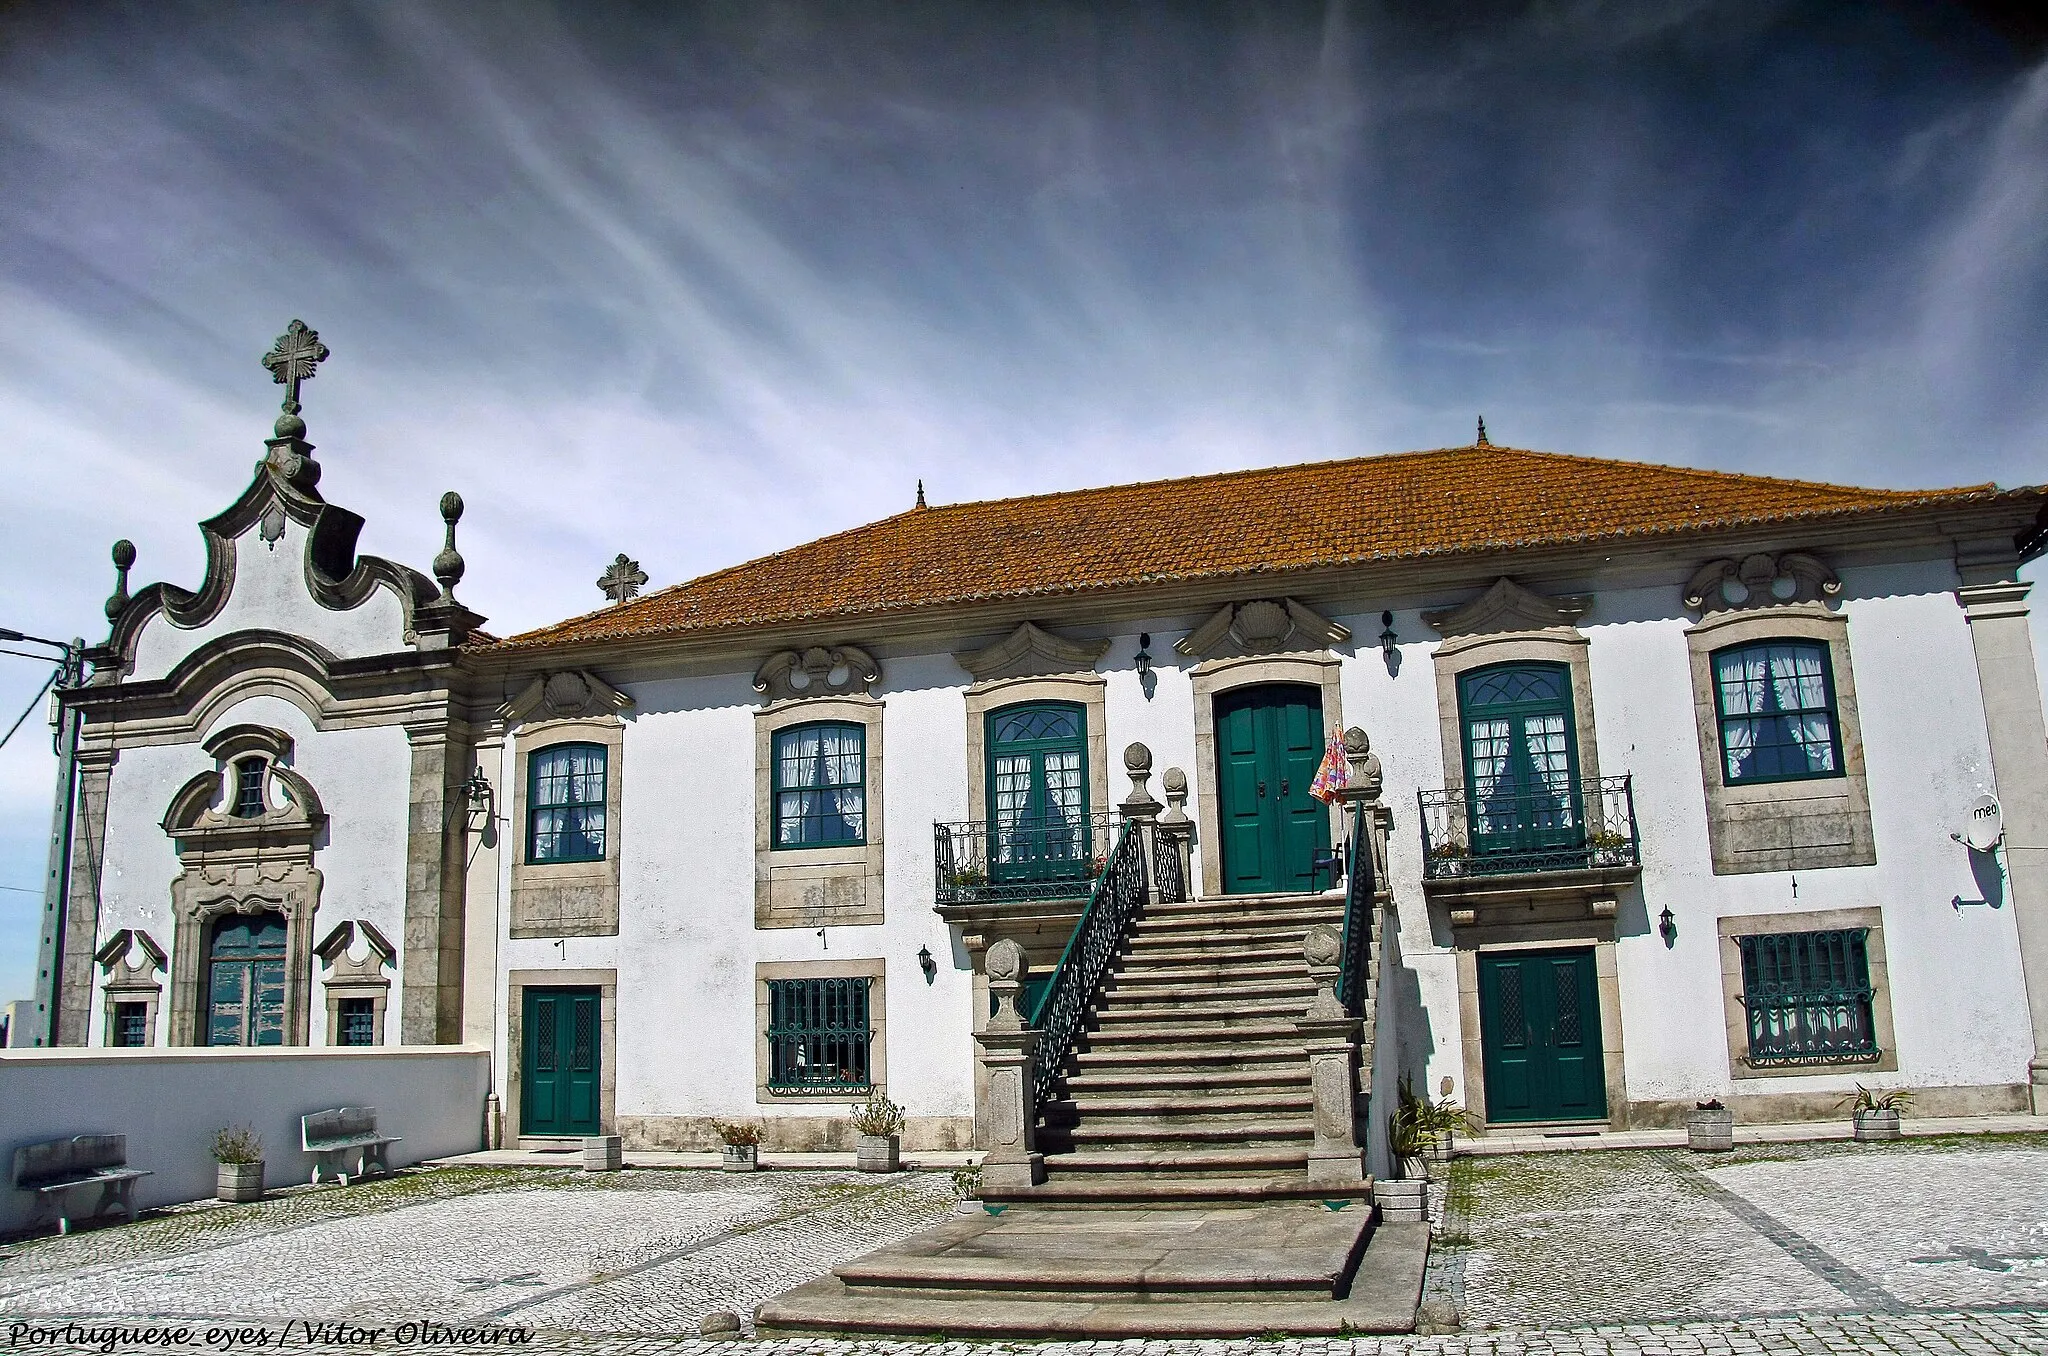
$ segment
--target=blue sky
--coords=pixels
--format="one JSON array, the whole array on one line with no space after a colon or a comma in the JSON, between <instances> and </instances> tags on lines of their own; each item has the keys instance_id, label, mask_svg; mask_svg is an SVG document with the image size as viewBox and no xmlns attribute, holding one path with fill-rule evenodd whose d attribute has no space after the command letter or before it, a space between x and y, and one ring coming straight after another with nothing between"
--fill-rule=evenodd
<instances>
[{"instance_id":1,"label":"blue sky","mask_svg":"<svg viewBox=\"0 0 2048 1356\"><path fill-rule=\"evenodd\" d=\"M137 542L136 580L198 581L197 523L245 484L278 398L257 359L289 318L303 316L335 351L304 397L328 497L367 516L362 548L425 566L439 545L438 494L463 492L464 598L505 633L592 608L602 565L626 550L661 584L908 507L920 476L935 502L1469 441L1476 414L1502 444L1878 485L2048 482L2048 71L2041 27L1986 6L1571 1L1450 7L958 5L481 6L414 2L364 5L13 5L0 19L0 627L98 638L113 538ZM35 722L0 754L0 997L28 993L52 765ZM45 675L28 661L0 658L0 718L11 722Z\"/></svg>"}]
</instances>

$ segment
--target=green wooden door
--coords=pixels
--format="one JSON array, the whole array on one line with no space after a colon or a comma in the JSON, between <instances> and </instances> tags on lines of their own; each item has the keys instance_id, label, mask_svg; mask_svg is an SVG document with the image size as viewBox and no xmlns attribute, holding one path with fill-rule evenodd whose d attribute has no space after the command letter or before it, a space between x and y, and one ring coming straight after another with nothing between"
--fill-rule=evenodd
<instances>
[{"instance_id":1,"label":"green wooden door","mask_svg":"<svg viewBox=\"0 0 2048 1356\"><path fill-rule=\"evenodd\" d=\"M1459 689L1470 847L1476 869L1510 871L1569 865L1585 843L1569 670L1560 664L1509 664L1461 674Z\"/></svg>"},{"instance_id":2,"label":"green wooden door","mask_svg":"<svg viewBox=\"0 0 2048 1356\"><path fill-rule=\"evenodd\" d=\"M1329 811L1308 793L1323 752L1323 725L1319 690L1301 685L1275 685L1236 690L1216 699L1216 751L1222 874L1226 894L1314 890L1313 862L1329 847Z\"/></svg>"},{"instance_id":3,"label":"green wooden door","mask_svg":"<svg viewBox=\"0 0 2048 1356\"><path fill-rule=\"evenodd\" d=\"M521 1134L539 1136L584 1136L600 1134L599 1089L601 1051L599 990L587 988L528 988L523 991Z\"/></svg>"},{"instance_id":4,"label":"green wooden door","mask_svg":"<svg viewBox=\"0 0 2048 1356\"><path fill-rule=\"evenodd\" d=\"M1607 1118L1599 1007L1592 950L1486 953L1477 958L1487 1118L1490 1122L1595 1120Z\"/></svg>"},{"instance_id":5,"label":"green wooden door","mask_svg":"<svg viewBox=\"0 0 2048 1356\"><path fill-rule=\"evenodd\" d=\"M252 915L228 914L213 924L208 954L205 1044L216 1046L283 1044L288 925L281 913L265 912Z\"/></svg>"}]
</instances>

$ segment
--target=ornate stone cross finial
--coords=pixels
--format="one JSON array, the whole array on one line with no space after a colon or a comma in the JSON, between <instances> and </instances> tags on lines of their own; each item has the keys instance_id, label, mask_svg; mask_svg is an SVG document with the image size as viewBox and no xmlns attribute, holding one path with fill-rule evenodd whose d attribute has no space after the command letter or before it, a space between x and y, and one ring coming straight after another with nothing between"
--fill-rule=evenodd
<instances>
[{"instance_id":1,"label":"ornate stone cross finial","mask_svg":"<svg viewBox=\"0 0 2048 1356\"><path fill-rule=\"evenodd\" d=\"M619 553L596 582L601 591L615 603L621 603L635 596L641 587L648 583L649 577L636 562L623 553Z\"/></svg>"},{"instance_id":2,"label":"ornate stone cross finial","mask_svg":"<svg viewBox=\"0 0 2048 1356\"><path fill-rule=\"evenodd\" d=\"M299 319L294 319L262 360L264 366L271 371L275 383L286 386L286 396L281 405L282 412L276 424L276 436L282 438L302 436L306 428L300 416L299 390L301 382L314 377L319 364L330 356L330 350L320 342L318 334Z\"/></svg>"}]
</instances>

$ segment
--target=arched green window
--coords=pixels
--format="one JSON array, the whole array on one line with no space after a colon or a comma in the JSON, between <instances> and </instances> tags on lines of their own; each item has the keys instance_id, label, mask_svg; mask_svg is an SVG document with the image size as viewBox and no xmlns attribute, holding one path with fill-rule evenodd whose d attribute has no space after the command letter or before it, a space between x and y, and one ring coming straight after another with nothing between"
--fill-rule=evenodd
<instances>
[{"instance_id":1,"label":"arched green window","mask_svg":"<svg viewBox=\"0 0 2048 1356\"><path fill-rule=\"evenodd\" d=\"M1090 873L1091 837L1088 818L1085 709L1075 703L1039 702L997 709L986 715L987 787L991 879L1006 880L1061 880Z\"/></svg>"},{"instance_id":2,"label":"arched green window","mask_svg":"<svg viewBox=\"0 0 2048 1356\"><path fill-rule=\"evenodd\" d=\"M555 745L535 752L529 760L527 858L531 864L603 860L605 853L607 782L607 751L603 745L585 743Z\"/></svg>"},{"instance_id":3,"label":"arched green window","mask_svg":"<svg viewBox=\"0 0 2048 1356\"><path fill-rule=\"evenodd\" d=\"M1580 846L1584 838L1569 668L1562 664L1522 663L1487 667L1459 675L1459 700L1465 771L1469 842L1474 855L1543 852Z\"/></svg>"},{"instance_id":4,"label":"arched green window","mask_svg":"<svg viewBox=\"0 0 2048 1356\"><path fill-rule=\"evenodd\" d=\"M1834 682L1826 644L1812 642L1773 640L1717 651L1712 656L1725 783L1736 784L1844 776L1839 741Z\"/></svg>"},{"instance_id":5,"label":"arched green window","mask_svg":"<svg viewBox=\"0 0 2048 1356\"><path fill-rule=\"evenodd\" d=\"M278 912L264 912L251 915L229 914L216 920L209 931L206 973L206 1044L216 1046L283 1045L286 974L287 920Z\"/></svg>"},{"instance_id":6,"label":"arched green window","mask_svg":"<svg viewBox=\"0 0 2048 1356\"><path fill-rule=\"evenodd\" d=\"M833 722L795 726L775 732L774 740L773 797L773 847L778 849L865 844L865 728L858 724Z\"/></svg>"}]
</instances>

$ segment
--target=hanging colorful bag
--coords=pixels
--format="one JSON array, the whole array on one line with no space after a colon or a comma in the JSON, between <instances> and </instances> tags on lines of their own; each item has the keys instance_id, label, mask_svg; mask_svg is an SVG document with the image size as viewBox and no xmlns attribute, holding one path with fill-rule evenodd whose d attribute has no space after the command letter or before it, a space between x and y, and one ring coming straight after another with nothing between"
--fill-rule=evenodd
<instances>
[{"instance_id":1,"label":"hanging colorful bag","mask_svg":"<svg viewBox=\"0 0 2048 1356\"><path fill-rule=\"evenodd\" d=\"M1331 734L1322 760L1309 789L1311 795L1326 804L1335 799L1337 792L1349 786L1351 778L1349 760L1346 754L1342 734Z\"/></svg>"}]
</instances>

